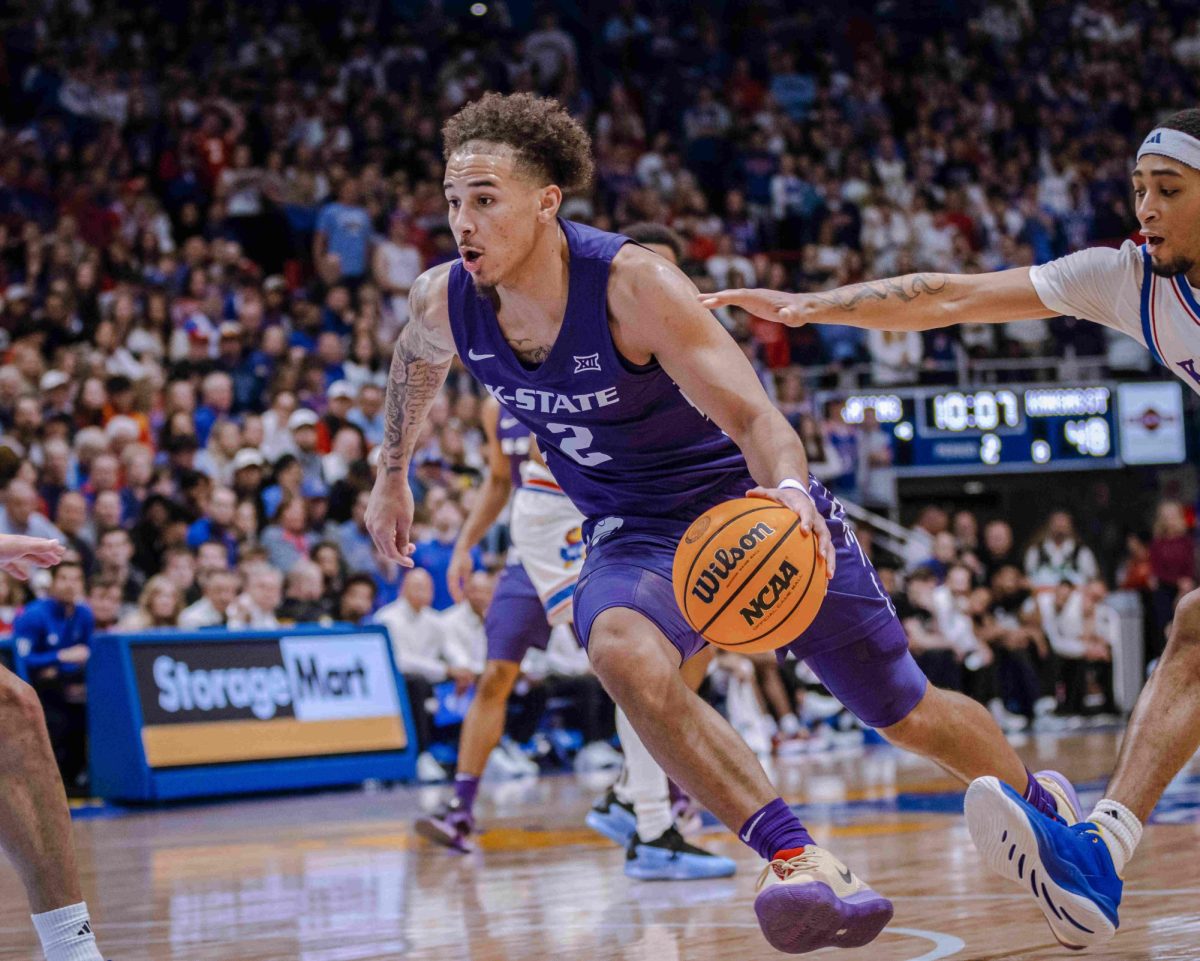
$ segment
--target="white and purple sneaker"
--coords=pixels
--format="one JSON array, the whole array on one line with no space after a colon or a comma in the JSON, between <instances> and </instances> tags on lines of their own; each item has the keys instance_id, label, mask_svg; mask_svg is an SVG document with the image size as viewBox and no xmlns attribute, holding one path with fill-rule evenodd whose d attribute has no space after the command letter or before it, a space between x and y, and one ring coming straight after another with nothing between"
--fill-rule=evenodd
<instances>
[{"instance_id":1,"label":"white and purple sneaker","mask_svg":"<svg viewBox=\"0 0 1200 961\"><path fill-rule=\"evenodd\" d=\"M759 879L755 910L763 935L773 947L785 953L801 954L829 947L851 948L866 945L877 937L893 916L893 904L867 886L829 852L815 845L780 853L791 857L778 857L767 865Z\"/></svg>"},{"instance_id":2,"label":"white and purple sneaker","mask_svg":"<svg viewBox=\"0 0 1200 961\"><path fill-rule=\"evenodd\" d=\"M414 827L417 834L437 844L462 853L468 853L474 849L471 837L475 830L473 814L464 808L461 801L457 797L452 799L433 815L417 820Z\"/></svg>"}]
</instances>

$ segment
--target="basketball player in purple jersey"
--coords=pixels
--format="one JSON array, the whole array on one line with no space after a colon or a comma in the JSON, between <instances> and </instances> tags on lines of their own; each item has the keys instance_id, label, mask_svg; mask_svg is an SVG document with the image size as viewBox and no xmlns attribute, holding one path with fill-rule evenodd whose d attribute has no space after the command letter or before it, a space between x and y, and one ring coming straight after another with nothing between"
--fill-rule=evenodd
<instances>
[{"instance_id":1,"label":"basketball player in purple jersey","mask_svg":"<svg viewBox=\"0 0 1200 961\"><path fill-rule=\"evenodd\" d=\"M484 404L482 418L487 440L489 474L459 535L448 571L449 588L457 601L473 568L470 552L493 525L512 496L510 525L515 548L501 574L484 622L488 659L462 727L453 796L436 814L416 821L417 833L451 849L467 852L475 831L474 802L487 759L502 737L508 701L529 648L547 649L552 626L572 624L572 599L583 557L580 527L583 520L543 463L531 441L529 429L490 397ZM619 711L618 727L629 766L635 774L628 811L610 812L605 825L611 827L619 813L628 813L629 826L621 836L607 834L627 847L626 874L644 880L698 880L733 875L735 862L687 843L673 823L667 780Z\"/></svg>"},{"instance_id":2,"label":"basketball player in purple jersey","mask_svg":"<svg viewBox=\"0 0 1200 961\"><path fill-rule=\"evenodd\" d=\"M769 400L741 351L712 315L699 305L695 288L678 268L621 237L557 218L564 191L585 188L591 176L591 143L583 130L557 102L521 95L487 95L446 122L444 133L449 221L463 259L423 273L410 292L411 319L397 342L388 391L386 436L366 522L381 553L410 566L413 501L406 477L419 429L456 353L481 384L533 432L559 484L584 515L588 554L575 595L575 626L597 674L661 766L767 861L754 905L760 926L771 945L790 954L872 941L892 917L892 905L814 841L771 785L755 756L727 723L681 681L678 666L706 644L687 624L674 600L670 569L678 540L696 516L716 504L748 493L776 501L799 515L799 529L817 539L831 580L828 597L810 628L789 649L810 665L840 702L895 743L928 756L966 781L988 774L1021 783L1036 806L1075 819L1070 785L1028 773L984 707L965 697L931 687L915 664L894 611L836 502L808 473L802 442Z\"/></svg>"},{"instance_id":3,"label":"basketball player in purple jersey","mask_svg":"<svg viewBox=\"0 0 1200 961\"><path fill-rule=\"evenodd\" d=\"M977 275L911 274L808 295L766 290L729 290L699 298L705 306L738 305L760 317L795 326L816 322L897 331L930 329L965 323L1001 323L1066 315L1097 322L1131 336L1194 391L1200 390L1200 112L1194 108L1174 113L1149 132L1138 150L1131 177L1144 246L1127 241L1118 249L1088 248L1042 265ZM966 813L971 836L990 867L1031 893L1059 942L1074 949L1108 942L1116 933L1124 869L1140 841L1144 825L1171 780L1200 747L1200 589L1179 600L1167 646L1133 710L1109 786L1087 820L1068 827L1030 807L1003 777L981 777L967 790ZM1029 883L1036 870L1041 887Z\"/></svg>"},{"instance_id":4,"label":"basketball player in purple jersey","mask_svg":"<svg viewBox=\"0 0 1200 961\"><path fill-rule=\"evenodd\" d=\"M40 702L32 688L0 665L0 845L13 862L27 894L46 961L102 961L92 929L88 909L82 898L66 795L58 773ZM66 548L57 541L14 535L0 535L0 570L25 581L31 568L49 567L61 562Z\"/></svg>"}]
</instances>

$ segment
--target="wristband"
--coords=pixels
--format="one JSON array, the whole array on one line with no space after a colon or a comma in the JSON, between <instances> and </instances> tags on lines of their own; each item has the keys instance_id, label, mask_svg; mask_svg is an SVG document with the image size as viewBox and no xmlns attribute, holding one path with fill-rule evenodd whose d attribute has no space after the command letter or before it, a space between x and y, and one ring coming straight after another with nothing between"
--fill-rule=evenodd
<instances>
[{"instance_id":1,"label":"wristband","mask_svg":"<svg viewBox=\"0 0 1200 961\"><path fill-rule=\"evenodd\" d=\"M806 495L815 505L815 501L808 489L806 484L794 478L786 478L777 484L777 489L795 489Z\"/></svg>"}]
</instances>

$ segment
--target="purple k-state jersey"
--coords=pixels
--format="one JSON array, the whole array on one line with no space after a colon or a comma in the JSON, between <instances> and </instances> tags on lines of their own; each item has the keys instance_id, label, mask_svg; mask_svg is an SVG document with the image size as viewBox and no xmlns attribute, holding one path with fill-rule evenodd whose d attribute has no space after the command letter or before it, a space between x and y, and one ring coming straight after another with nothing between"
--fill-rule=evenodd
<instances>
[{"instance_id":1,"label":"purple k-state jersey","mask_svg":"<svg viewBox=\"0 0 1200 961\"><path fill-rule=\"evenodd\" d=\"M469 275L457 261L449 274L449 314L455 345L465 366L503 406L533 432L559 485L590 522L609 515L690 519L726 496L733 478L748 478L745 460L734 442L689 402L656 361L639 368L618 354L608 325L607 288L612 259L629 238L561 219L570 252L568 299L561 330L546 360L534 369L522 364L504 339L492 303L478 295Z\"/></svg>"},{"instance_id":2,"label":"purple k-state jersey","mask_svg":"<svg viewBox=\"0 0 1200 961\"><path fill-rule=\"evenodd\" d=\"M529 457L531 445L531 434L528 427L501 406L497 422L497 438L502 451L508 462L513 490L519 489L523 484L520 471L521 466Z\"/></svg>"}]
</instances>

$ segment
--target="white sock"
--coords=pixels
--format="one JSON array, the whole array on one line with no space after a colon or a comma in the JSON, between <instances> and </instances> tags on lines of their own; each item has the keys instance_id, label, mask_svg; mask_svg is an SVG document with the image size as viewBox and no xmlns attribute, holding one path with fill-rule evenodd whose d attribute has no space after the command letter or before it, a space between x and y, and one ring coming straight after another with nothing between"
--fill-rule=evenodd
<instances>
[{"instance_id":1,"label":"white sock","mask_svg":"<svg viewBox=\"0 0 1200 961\"><path fill-rule=\"evenodd\" d=\"M1142 837L1143 825L1133 812L1119 802L1103 797L1097 804L1088 820L1096 825L1111 854L1118 875L1123 875L1125 865L1132 856Z\"/></svg>"},{"instance_id":2,"label":"white sock","mask_svg":"<svg viewBox=\"0 0 1200 961\"><path fill-rule=\"evenodd\" d=\"M618 709L616 713L616 726L625 756L623 792L633 806L637 822L637 834L642 841L656 841L673 823L667 777L644 746L624 712Z\"/></svg>"},{"instance_id":3,"label":"white sock","mask_svg":"<svg viewBox=\"0 0 1200 961\"><path fill-rule=\"evenodd\" d=\"M105 961L98 949L91 925L86 902L79 903L32 916L32 920L40 939L46 961Z\"/></svg>"},{"instance_id":4,"label":"white sock","mask_svg":"<svg viewBox=\"0 0 1200 961\"><path fill-rule=\"evenodd\" d=\"M783 735L787 737L795 737L801 733L802 729L801 723L795 714L790 713L783 716L779 722L779 728Z\"/></svg>"}]
</instances>

